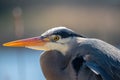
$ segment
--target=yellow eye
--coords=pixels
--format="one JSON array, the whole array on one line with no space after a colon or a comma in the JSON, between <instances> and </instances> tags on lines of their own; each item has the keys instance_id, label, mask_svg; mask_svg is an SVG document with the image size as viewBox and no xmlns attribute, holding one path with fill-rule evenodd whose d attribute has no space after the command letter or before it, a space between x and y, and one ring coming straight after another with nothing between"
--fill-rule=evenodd
<instances>
[{"instance_id":1,"label":"yellow eye","mask_svg":"<svg viewBox=\"0 0 120 80\"><path fill-rule=\"evenodd\" d=\"M59 36L55 36L53 39L55 41L57 41L61 38Z\"/></svg>"}]
</instances>

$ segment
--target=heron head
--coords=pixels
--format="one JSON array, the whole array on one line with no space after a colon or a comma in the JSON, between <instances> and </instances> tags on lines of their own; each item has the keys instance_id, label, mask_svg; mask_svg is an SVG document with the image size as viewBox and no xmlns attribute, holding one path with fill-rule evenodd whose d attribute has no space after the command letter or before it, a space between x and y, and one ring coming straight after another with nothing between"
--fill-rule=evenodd
<instances>
[{"instance_id":1,"label":"heron head","mask_svg":"<svg viewBox=\"0 0 120 80\"><path fill-rule=\"evenodd\" d=\"M13 41L3 44L3 46L16 47L25 47L37 50L44 50L46 51L51 50L55 50L64 51L68 50L69 46L71 43L75 38L76 37L84 37L84 36L77 34L73 31L72 30L65 27L58 27L50 29L44 33L40 36L31 38L24 39Z\"/></svg>"}]
</instances>

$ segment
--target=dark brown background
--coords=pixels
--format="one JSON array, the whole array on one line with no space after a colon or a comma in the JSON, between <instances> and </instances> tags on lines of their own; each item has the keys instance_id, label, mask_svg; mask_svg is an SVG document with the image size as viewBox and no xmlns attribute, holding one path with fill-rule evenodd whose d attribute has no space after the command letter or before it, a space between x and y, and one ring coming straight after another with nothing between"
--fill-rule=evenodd
<instances>
[{"instance_id":1,"label":"dark brown background","mask_svg":"<svg viewBox=\"0 0 120 80\"><path fill-rule=\"evenodd\" d=\"M12 40L16 39L25 38L29 37L38 36L42 33L48 29L52 27L61 26L65 26L74 30L78 33L81 33L89 37L92 37L99 38L108 42L112 44L116 45L120 44L120 0L59 0L61 1L57 0L1 0L0 3L0 41L1 43Z\"/></svg>"}]
</instances>

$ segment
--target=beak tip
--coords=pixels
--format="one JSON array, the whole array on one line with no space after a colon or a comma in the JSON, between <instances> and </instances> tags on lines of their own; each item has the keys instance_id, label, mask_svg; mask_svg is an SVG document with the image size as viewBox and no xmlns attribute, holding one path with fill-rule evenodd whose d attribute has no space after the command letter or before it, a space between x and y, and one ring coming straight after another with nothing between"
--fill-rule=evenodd
<instances>
[{"instance_id":1,"label":"beak tip","mask_svg":"<svg viewBox=\"0 0 120 80\"><path fill-rule=\"evenodd\" d=\"M2 46L6 46L5 42L4 44L3 42Z\"/></svg>"},{"instance_id":2,"label":"beak tip","mask_svg":"<svg viewBox=\"0 0 120 80\"><path fill-rule=\"evenodd\" d=\"M12 42L6 42L8 43L3 43L2 46L9 47L14 47L16 45Z\"/></svg>"},{"instance_id":3,"label":"beak tip","mask_svg":"<svg viewBox=\"0 0 120 80\"><path fill-rule=\"evenodd\" d=\"M2 46L7 46L4 44L2 44Z\"/></svg>"},{"instance_id":4,"label":"beak tip","mask_svg":"<svg viewBox=\"0 0 120 80\"><path fill-rule=\"evenodd\" d=\"M2 44L2 46L11 46L6 43L3 43L5 44Z\"/></svg>"}]
</instances>

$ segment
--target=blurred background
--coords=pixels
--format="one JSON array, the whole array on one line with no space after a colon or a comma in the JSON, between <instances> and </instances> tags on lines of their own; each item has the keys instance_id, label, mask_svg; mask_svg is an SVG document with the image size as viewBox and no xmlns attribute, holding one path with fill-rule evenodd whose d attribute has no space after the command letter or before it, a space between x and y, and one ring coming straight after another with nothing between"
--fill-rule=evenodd
<instances>
[{"instance_id":1,"label":"blurred background","mask_svg":"<svg viewBox=\"0 0 120 80\"><path fill-rule=\"evenodd\" d=\"M0 0L0 80L45 80L40 68L39 59L42 51L38 51L22 48L13 48L3 47L1 44L8 41L25 38L37 36L39 36L45 31L53 27L60 26L65 26L72 29L77 32L77 33L82 34L88 37L101 39L119 48L120 44L120 15L120 0Z\"/></svg>"}]
</instances>

